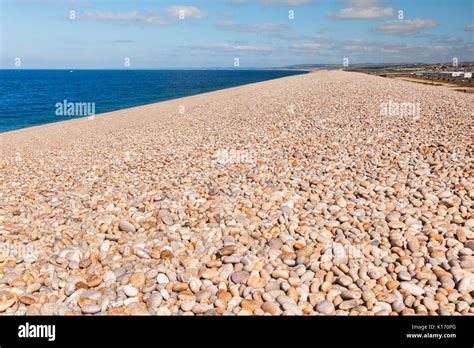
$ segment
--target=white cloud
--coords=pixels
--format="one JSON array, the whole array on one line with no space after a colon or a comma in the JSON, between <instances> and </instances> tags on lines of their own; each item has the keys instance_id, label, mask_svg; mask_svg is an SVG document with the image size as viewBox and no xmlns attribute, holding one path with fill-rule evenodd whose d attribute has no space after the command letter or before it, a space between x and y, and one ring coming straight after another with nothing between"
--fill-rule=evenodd
<instances>
[{"instance_id":1,"label":"white cloud","mask_svg":"<svg viewBox=\"0 0 474 348\"><path fill-rule=\"evenodd\" d=\"M269 45L258 46L256 45L231 44L230 44L218 44L214 45L200 45L192 46L189 48L202 50L223 51L249 51L264 52L273 50L273 46Z\"/></svg>"},{"instance_id":2,"label":"white cloud","mask_svg":"<svg viewBox=\"0 0 474 348\"><path fill-rule=\"evenodd\" d=\"M372 19L384 17L390 17L395 15L395 10L390 7L384 7L378 6L380 0L349 0L346 7L341 9L339 12L329 14L329 17L337 19Z\"/></svg>"},{"instance_id":3,"label":"white cloud","mask_svg":"<svg viewBox=\"0 0 474 348\"><path fill-rule=\"evenodd\" d=\"M225 21L221 21L216 23L216 27L219 29L224 30L240 32L278 32L287 30L288 26L281 24L266 23L262 24L257 24L243 25L236 23L232 21L227 20Z\"/></svg>"},{"instance_id":4,"label":"white cloud","mask_svg":"<svg viewBox=\"0 0 474 348\"><path fill-rule=\"evenodd\" d=\"M470 24L466 26L465 30L467 31L474 32L474 23L472 24Z\"/></svg>"},{"instance_id":5,"label":"white cloud","mask_svg":"<svg viewBox=\"0 0 474 348\"><path fill-rule=\"evenodd\" d=\"M314 2L314 0L259 0L259 2L265 5L293 5L295 6L309 4Z\"/></svg>"},{"instance_id":6,"label":"white cloud","mask_svg":"<svg viewBox=\"0 0 474 348\"><path fill-rule=\"evenodd\" d=\"M419 19L415 19L413 20L401 20L389 21L379 25L375 27L375 31L385 34L392 35L396 35L405 36L414 35L418 34L421 30L436 27L437 23L432 20L428 19L427 20Z\"/></svg>"},{"instance_id":7,"label":"white cloud","mask_svg":"<svg viewBox=\"0 0 474 348\"><path fill-rule=\"evenodd\" d=\"M444 43L452 45L456 44L460 44L463 43L463 40L457 37L447 36L439 36L434 39L438 42Z\"/></svg>"},{"instance_id":8,"label":"white cloud","mask_svg":"<svg viewBox=\"0 0 474 348\"><path fill-rule=\"evenodd\" d=\"M81 17L87 19L100 21L121 22L144 22L154 17L143 15L140 11L120 12L114 12L98 11L96 12L89 12L82 15Z\"/></svg>"},{"instance_id":9,"label":"white cloud","mask_svg":"<svg viewBox=\"0 0 474 348\"><path fill-rule=\"evenodd\" d=\"M298 44L291 46L291 47L295 49L308 50L316 50L321 48L322 46L321 44L315 43L306 43L304 44Z\"/></svg>"},{"instance_id":10,"label":"white cloud","mask_svg":"<svg viewBox=\"0 0 474 348\"><path fill-rule=\"evenodd\" d=\"M317 0L257 0L258 3L265 5L289 5L296 6L309 4L319 1ZM226 3L239 5L244 4L250 2L247 0L226 0Z\"/></svg>"},{"instance_id":11,"label":"white cloud","mask_svg":"<svg viewBox=\"0 0 474 348\"><path fill-rule=\"evenodd\" d=\"M143 13L139 11L121 12L100 11L92 12L88 12L78 15L82 18L92 20L105 22L128 23L139 23L153 25L167 25L177 23L180 19L180 14L184 14L184 20L189 19L201 19L207 17L207 11L203 11L193 6L171 6L166 9L167 14L163 16L158 15L154 13Z\"/></svg>"},{"instance_id":12,"label":"white cloud","mask_svg":"<svg viewBox=\"0 0 474 348\"><path fill-rule=\"evenodd\" d=\"M16 0L18 3L28 5L41 5L54 7L73 8L78 8L93 7L93 5L90 1L86 0Z\"/></svg>"},{"instance_id":13,"label":"white cloud","mask_svg":"<svg viewBox=\"0 0 474 348\"><path fill-rule=\"evenodd\" d=\"M337 14L332 14L331 17L339 19L372 19L384 17L389 17L394 16L395 12L393 8L387 7L373 7L365 8L353 7L348 8L344 8L340 10Z\"/></svg>"},{"instance_id":14,"label":"white cloud","mask_svg":"<svg viewBox=\"0 0 474 348\"><path fill-rule=\"evenodd\" d=\"M379 0L349 0L348 3L348 7L356 7L360 8L367 7L372 7L378 4L379 2Z\"/></svg>"}]
</instances>

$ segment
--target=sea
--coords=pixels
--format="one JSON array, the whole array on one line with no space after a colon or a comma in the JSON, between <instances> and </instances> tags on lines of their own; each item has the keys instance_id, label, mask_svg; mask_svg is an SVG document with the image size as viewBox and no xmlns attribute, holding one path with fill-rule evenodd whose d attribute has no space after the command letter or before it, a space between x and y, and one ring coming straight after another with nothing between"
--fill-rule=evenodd
<instances>
[{"instance_id":1,"label":"sea","mask_svg":"<svg viewBox=\"0 0 474 348\"><path fill-rule=\"evenodd\" d=\"M112 111L209 92L293 75L303 74L306 72L291 70L25 70L18 69L14 70L0 70L0 133L18 129L41 125L81 117L86 117Z\"/></svg>"}]
</instances>

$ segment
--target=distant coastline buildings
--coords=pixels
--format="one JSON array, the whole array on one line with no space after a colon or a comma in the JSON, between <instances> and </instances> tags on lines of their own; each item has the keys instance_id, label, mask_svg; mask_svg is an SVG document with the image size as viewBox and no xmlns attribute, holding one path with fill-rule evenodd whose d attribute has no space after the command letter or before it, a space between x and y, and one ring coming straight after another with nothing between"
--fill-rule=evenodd
<instances>
[{"instance_id":1,"label":"distant coastline buildings","mask_svg":"<svg viewBox=\"0 0 474 348\"><path fill-rule=\"evenodd\" d=\"M414 73L416 76L427 77L446 78L465 79L471 79L472 77L472 72L460 71L422 71Z\"/></svg>"}]
</instances>

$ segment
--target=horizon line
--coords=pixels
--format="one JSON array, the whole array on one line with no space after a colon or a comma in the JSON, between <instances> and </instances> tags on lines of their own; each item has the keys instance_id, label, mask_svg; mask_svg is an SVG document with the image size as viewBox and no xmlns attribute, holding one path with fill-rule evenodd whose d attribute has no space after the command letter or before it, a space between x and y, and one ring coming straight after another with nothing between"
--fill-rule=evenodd
<instances>
[{"instance_id":1,"label":"horizon line","mask_svg":"<svg viewBox=\"0 0 474 348\"><path fill-rule=\"evenodd\" d=\"M317 66L326 67L339 67L350 68L351 66L370 65L426 65L447 64L451 66L452 62L447 61L445 62L391 62L387 63L377 62L371 62L353 63L346 67L339 63L312 63L292 64L284 66L270 67L218 67L220 66L212 67L150 67L140 68L118 67L107 68L103 67L80 67L82 68L66 67L49 68L43 67L30 67L26 68L22 67L0 67L0 70L125 70L123 71L130 70L279 70L287 69L292 70L299 67L302 69L310 69L317 68ZM459 62L459 64L474 64L474 61L466 61L464 62Z\"/></svg>"}]
</instances>

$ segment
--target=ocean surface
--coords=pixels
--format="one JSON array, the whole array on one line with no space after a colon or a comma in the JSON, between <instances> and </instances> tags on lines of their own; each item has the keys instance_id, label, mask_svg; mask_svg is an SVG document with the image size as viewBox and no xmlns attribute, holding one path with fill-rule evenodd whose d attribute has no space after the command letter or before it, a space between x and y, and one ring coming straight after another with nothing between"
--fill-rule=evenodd
<instances>
[{"instance_id":1,"label":"ocean surface","mask_svg":"<svg viewBox=\"0 0 474 348\"><path fill-rule=\"evenodd\" d=\"M157 102L258 82L305 73L300 71L258 70L73 70L0 70L0 132L7 131L87 116L86 111L94 110L96 114ZM81 103L84 107L68 108Z\"/></svg>"}]
</instances>

